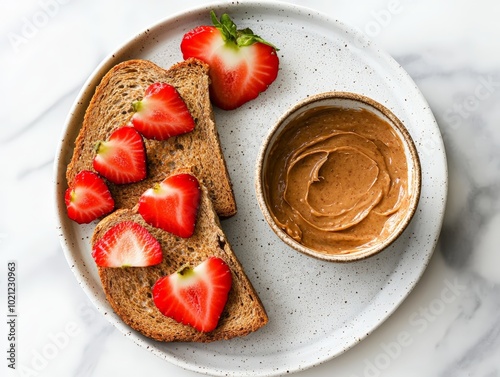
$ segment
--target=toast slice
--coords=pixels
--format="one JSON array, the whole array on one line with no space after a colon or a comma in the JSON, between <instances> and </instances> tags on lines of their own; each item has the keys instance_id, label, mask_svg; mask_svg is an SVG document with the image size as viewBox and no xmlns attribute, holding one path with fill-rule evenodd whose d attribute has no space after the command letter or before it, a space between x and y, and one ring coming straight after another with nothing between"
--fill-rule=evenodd
<instances>
[{"instance_id":1,"label":"toast slice","mask_svg":"<svg viewBox=\"0 0 500 377\"><path fill-rule=\"evenodd\" d=\"M147 267L112 268L98 267L99 274L106 297L115 312L129 326L146 336L156 340L169 342L178 341L208 342L246 335L264 326L268 321L267 314L257 294L232 249L221 228L220 223L206 189L200 180L202 195L194 234L190 238L182 239L160 229L151 226L144 222L136 207L132 209L122 209L116 211L99 222L92 237L92 246L113 226L122 221L132 220L146 227L161 244L164 258L161 264ZM152 299L151 288L159 278L173 273L186 264L194 267L210 256L221 257L229 266L232 272L233 283L225 306L216 329L208 333L203 333L163 315L156 307Z\"/></svg>"},{"instance_id":2,"label":"toast slice","mask_svg":"<svg viewBox=\"0 0 500 377\"><path fill-rule=\"evenodd\" d=\"M220 143L208 89L209 84L208 65L196 59L189 59L174 65L166 70L147 60L130 60L117 64L103 77L94 94L85 114L83 124L75 143L74 153L66 171L66 178L70 187L77 172L85 169L94 171L92 164L96 142L106 140L111 132L129 122L133 113L132 102L142 98L147 87L154 82L165 82L174 86L186 103L196 123L195 129L191 132L162 141L144 139L147 153L148 174L146 179L140 182L123 185L118 185L107 182L115 202L116 209L134 207L141 194L155 182L160 182L174 169L186 166L192 166L196 175L204 181L217 213L220 217L228 217L236 214L236 204L229 175Z\"/></svg>"}]
</instances>

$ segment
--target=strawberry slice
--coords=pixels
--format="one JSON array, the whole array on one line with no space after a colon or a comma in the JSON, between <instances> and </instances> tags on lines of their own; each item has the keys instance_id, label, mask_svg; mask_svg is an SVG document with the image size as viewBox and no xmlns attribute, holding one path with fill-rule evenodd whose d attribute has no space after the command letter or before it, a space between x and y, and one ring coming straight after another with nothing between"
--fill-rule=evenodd
<instances>
[{"instance_id":1,"label":"strawberry slice","mask_svg":"<svg viewBox=\"0 0 500 377\"><path fill-rule=\"evenodd\" d=\"M144 143L142 138L138 131L133 127L125 126L117 129L110 135L107 141L101 141L96 144L96 155L93 161L93 166L96 171L110 181L116 184L126 184L140 181L146 178L146 155Z\"/></svg>"},{"instance_id":2,"label":"strawberry slice","mask_svg":"<svg viewBox=\"0 0 500 377\"><path fill-rule=\"evenodd\" d=\"M76 175L73 181L72 186L67 189L65 193L65 201L68 217L80 224L89 223L111 212L114 208L114 201L106 184L102 178L94 172L83 170Z\"/></svg>"},{"instance_id":3,"label":"strawberry slice","mask_svg":"<svg viewBox=\"0 0 500 377\"><path fill-rule=\"evenodd\" d=\"M132 125L145 137L149 139L163 140L192 131L195 127L195 122L186 104L179 94L176 88L166 83L152 83L146 90L143 100L133 102L133 107L135 112L131 119Z\"/></svg>"},{"instance_id":4,"label":"strawberry slice","mask_svg":"<svg viewBox=\"0 0 500 377\"><path fill-rule=\"evenodd\" d=\"M103 267L145 267L155 265L162 262L163 256L160 244L156 239L146 228L139 224L132 221L123 221L110 228L95 244L92 251L92 255L97 265Z\"/></svg>"},{"instance_id":5,"label":"strawberry slice","mask_svg":"<svg viewBox=\"0 0 500 377\"><path fill-rule=\"evenodd\" d=\"M155 227L162 229L180 237L187 238L191 237L194 232L201 195L201 191L198 180L192 175L185 173L181 173L166 178L165 180L144 192L140 197L138 210L146 222Z\"/></svg>"},{"instance_id":6,"label":"strawberry slice","mask_svg":"<svg viewBox=\"0 0 500 377\"><path fill-rule=\"evenodd\" d=\"M278 49L274 46L253 33L250 29L237 30L236 26L227 14L222 14L220 22L212 10L211 17L214 26L199 26L186 33L181 41L181 49L184 59L192 57L197 58L205 62L210 66L209 75L211 79L210 96L213 104L222 109L229 110L234 109L255 98L269 86L277 77L279 66Z\"/></svg>"},{"instance_id":7,"label":"strawberry slice","mask_svg":"<svg viewBox=\"0 0 500 377\"><path fill-rule=\"evenodd\" d=\"M185 266L171 275L160 278L154 285L152 289L154 303L163 315L172 318L178 322L191 326L201 332L210 332L216 328L221 314L227 301L228 294L232 284L231 272L228 266L221 258L211 257L195 267Z\"/></svg>"}]
</instances>

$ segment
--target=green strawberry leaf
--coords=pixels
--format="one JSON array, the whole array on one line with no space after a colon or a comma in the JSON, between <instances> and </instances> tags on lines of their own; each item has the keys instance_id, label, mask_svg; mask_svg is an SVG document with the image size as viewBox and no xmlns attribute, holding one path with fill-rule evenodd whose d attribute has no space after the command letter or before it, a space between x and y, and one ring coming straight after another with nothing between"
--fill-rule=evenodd
<instances>
[{"instance_id":1,"label":"green strawberry leaf","mask_svg":"<svg viewBox=\"0 0 500 377\"><path fill-rule=\"evenodd\" d=\"M229 15L225 13L221 15L220 21L218 20L216 15L213 9L210 14L213 23L216 28L221 31L224 41L229 44L234 44L238 47L242 47L249 46L257 42L265 44L270 46L279 52L279 49L259 36L253 33L253 31L249 28L238 30L236 25L231 19Z\"/></svg>"}]
</instances>

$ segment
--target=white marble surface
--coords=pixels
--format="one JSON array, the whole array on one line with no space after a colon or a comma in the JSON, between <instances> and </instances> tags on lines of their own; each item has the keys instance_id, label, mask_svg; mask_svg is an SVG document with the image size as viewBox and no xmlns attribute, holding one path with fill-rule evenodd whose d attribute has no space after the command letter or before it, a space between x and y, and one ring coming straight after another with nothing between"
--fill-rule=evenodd
<instances>
[{"instance_id":1,"label":"white marble surface","mask_svg":"<svg viewBox=\"0 0 500 377\"><path fill-rule=\"evenodd\" d=\"M339 376L355 377L399 376L500 376L500 251L500 128L498 123L500 109L500 51L498 47L500 3L492 0L468 1L393 0L303 1L290 1L318 10L358 28L394 57L410 74L430 104L442 132L447 152L449 172L449 193L444 225L438 246L420 282L396 312L371 335L338 358L295 375L304 377ZM62 129L70 108L84 82L98 63L118 46L148 26L171 14L209 2L200 0L169 1L89 0L24 0L4 3L0 19L0 69L3 75L0 120L0 159L2 168L0 234L0 256L1 376L177 376L186 377L199 375L166 362L135 345L116 330L96 311L78 285L65 260L57 235L53 194L53 162ZM16 371L8 369L9 341L7 286L9 261L16 261L17 294L16 307Z\"/></svg>"}]
</instances>

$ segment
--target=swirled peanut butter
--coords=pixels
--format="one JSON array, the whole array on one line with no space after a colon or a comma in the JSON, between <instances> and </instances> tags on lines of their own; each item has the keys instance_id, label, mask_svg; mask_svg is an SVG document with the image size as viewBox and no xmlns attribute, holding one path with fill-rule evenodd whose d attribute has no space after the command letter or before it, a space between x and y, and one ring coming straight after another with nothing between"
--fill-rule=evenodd
<instances>
[{"instance_id":1,"label":"swirled peanut butter","mask_svg":"<svg viewBox=\"0 0 500 377\"><path fill-rule=\"evenodd\" d=\"M402 141L388 122L368 110L330 107L323 107L308 110L289 123L274 144L267 159L267 168L263 178L267 193L267 200L271 214L278 225L296 241L319 252L330 254L351 253L370 246L389 235L409 205L407 190L408 172L406 157Z\"/></svg>"}]
</instances>

